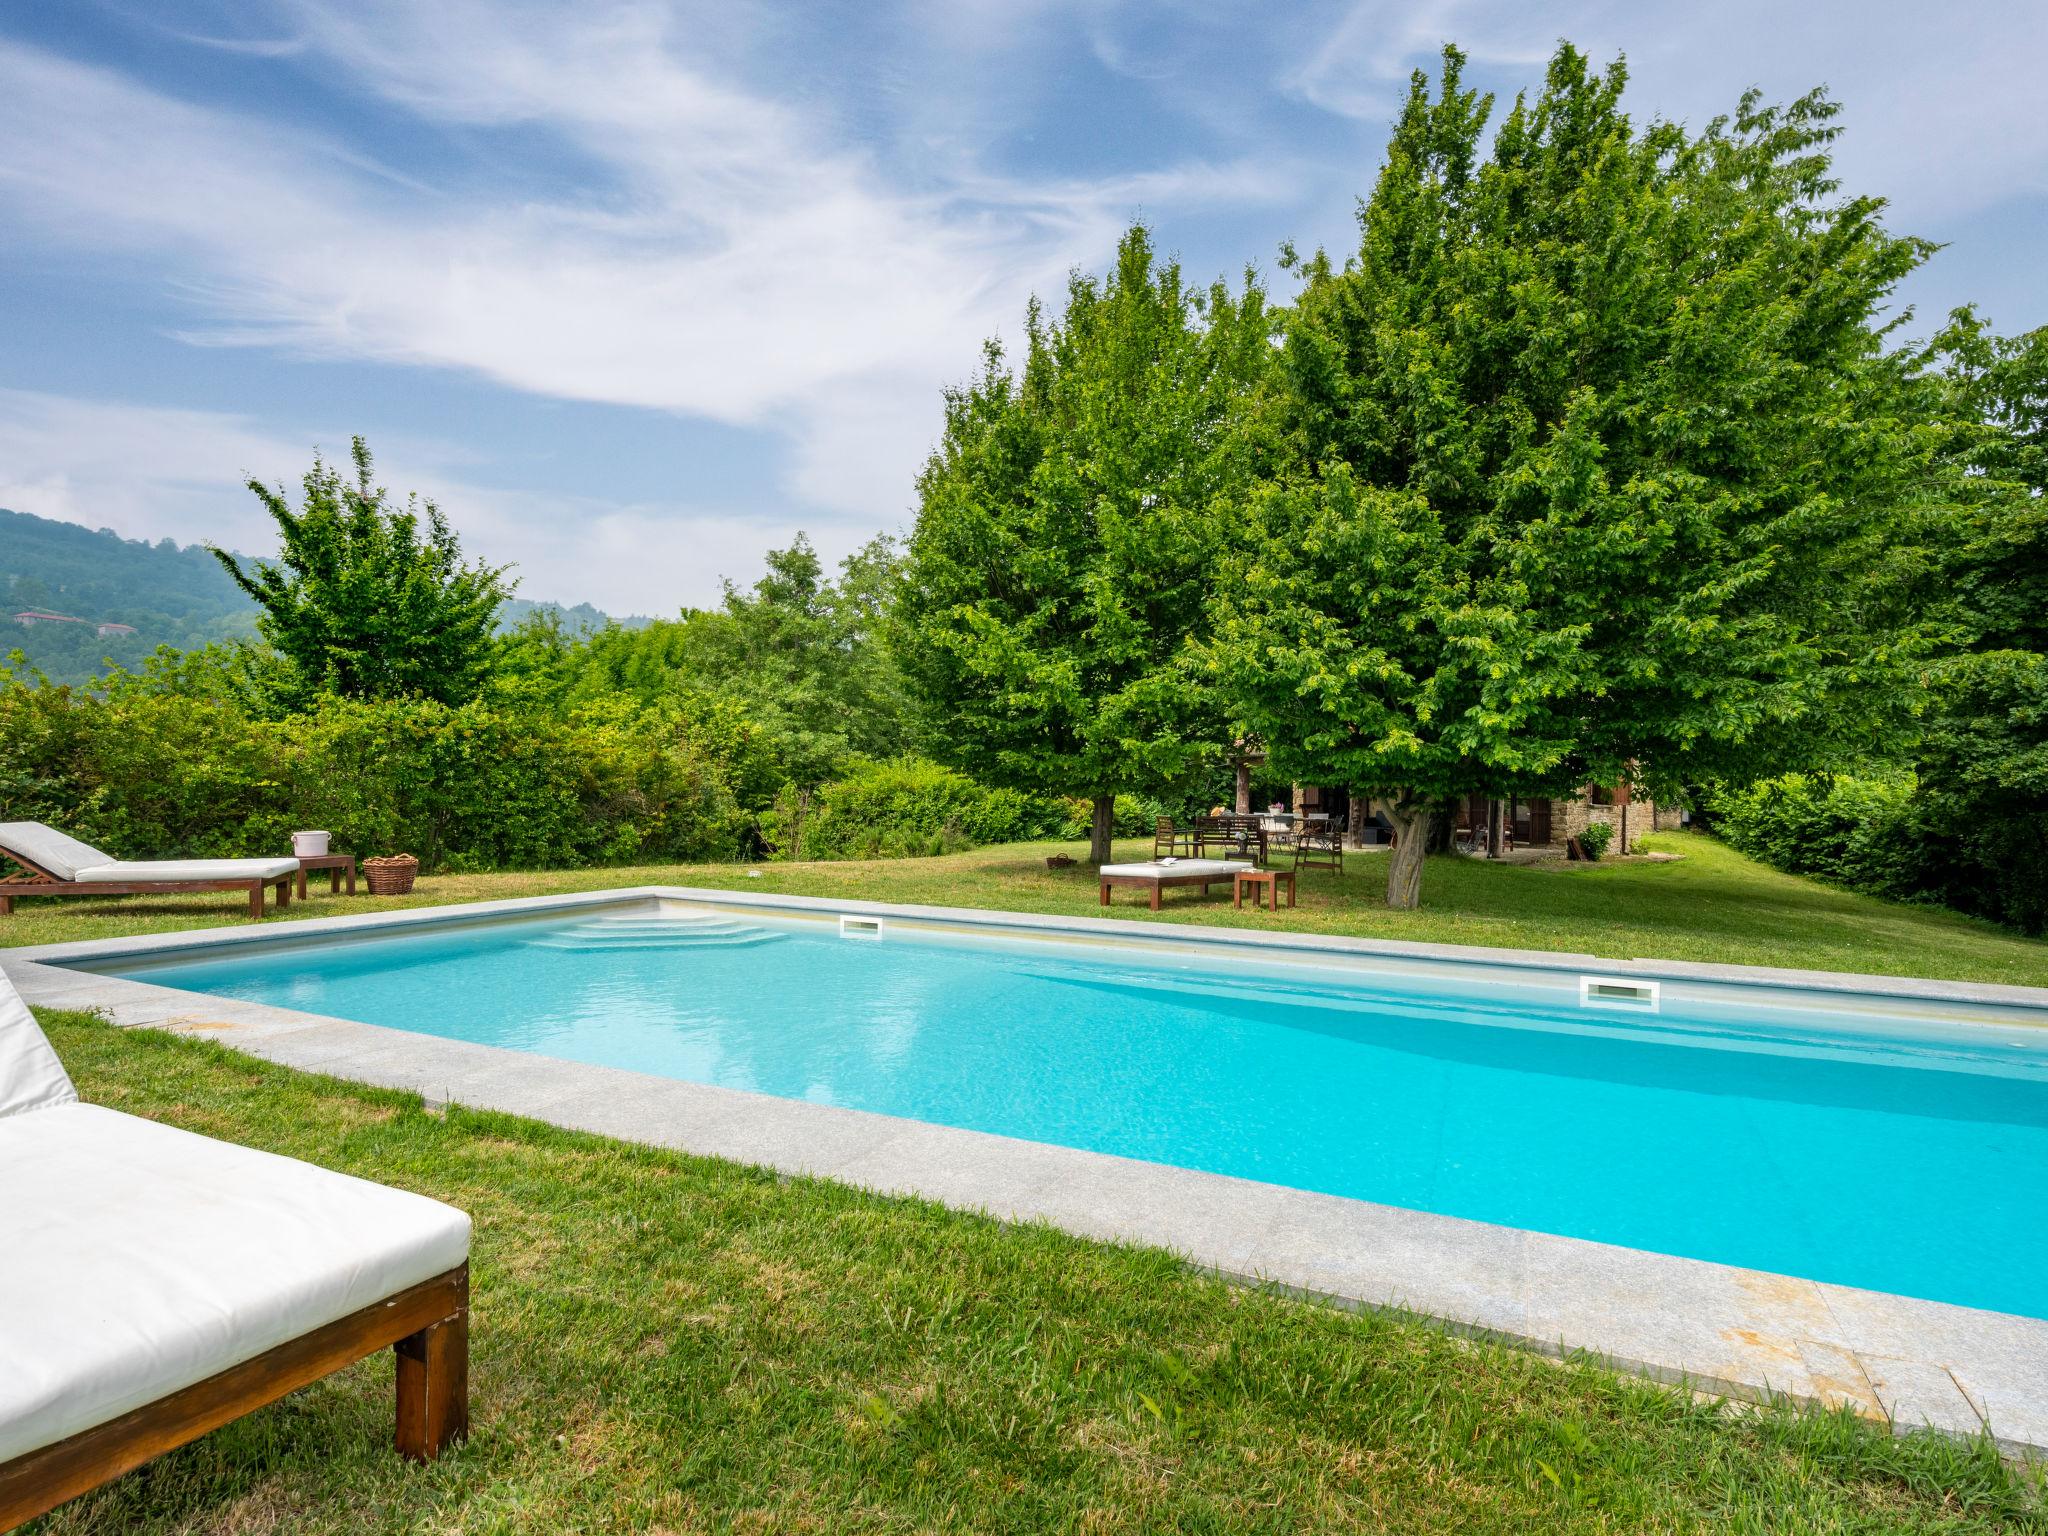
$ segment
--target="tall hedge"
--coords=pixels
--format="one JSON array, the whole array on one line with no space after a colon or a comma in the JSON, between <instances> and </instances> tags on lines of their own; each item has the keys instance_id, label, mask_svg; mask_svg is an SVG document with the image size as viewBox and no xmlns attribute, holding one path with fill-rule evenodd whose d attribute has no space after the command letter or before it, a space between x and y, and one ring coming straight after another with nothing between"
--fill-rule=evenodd
<instances>
[{"instance_id":1,"label":"tall hedge","mask_svg":"<svg viewBox=\"0 0 2048 1536\"><path fill-rule=\"evenodd\" d=\"M2036 934L2048 927L2048 817L1988 816L1967 797L1943 793L1906 773L1832 776L1789 774L1743 787L1709 791L1704 802L1716 832L1735 847L1777 867L1896 900L1936 903Z\"/></svg>"},{"instance_id":2,"label":"tall hedge","mask_svg":"<svg viewBox=\"0 0 2048 1536\"><path fill-rule=\"evenodd\" d=\"M1048 796L985 785L966 775L926 759L908 757L885 762L866 762L807 797L786 789L763 826L763 835L782 857L809 859L880 858L935 855L977 845L1037 839L1085 840L1091 835L1092 808L1085 799ZM1156 808L1148 801L1121 795L1115 800L1114 835L1128 837L1149 833Z\"/></svg>"},{"instance_id":3,"label":"tall hedge","mask_svg":"<svg viewBox=\"0 0 2048 1536\"><path fill-rule=\"evenodd\" d=\"M0 803L6 819L36 819L61 827L124 858L253 855L285 850L295 828L327 828L340 846L362 853L412 852L429 868L569 867L612 862L735 859L745 851L749 830L715 757L681 714L610 699L563 715L508 710L477 702L323 700L315 711L273 719L257 718L231 700L122 688L104 694L0 681Z\"/></svg>"}]
</instances>

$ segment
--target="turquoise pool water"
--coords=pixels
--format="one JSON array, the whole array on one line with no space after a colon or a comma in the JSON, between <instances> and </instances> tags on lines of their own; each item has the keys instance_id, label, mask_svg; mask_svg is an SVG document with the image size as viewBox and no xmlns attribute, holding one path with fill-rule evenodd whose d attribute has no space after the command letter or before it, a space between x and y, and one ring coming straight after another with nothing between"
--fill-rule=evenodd
<instances>
[{"instance_id":1,"label":"turquoise pool water","mask_svg":"<svg viewBox=\"0 0 2048 1536\"><path fill-rule=\"evenodd\" d=\"M1867 1015L1813 1013L1811 995L1776 1007L1676 1008L1653 1015L1584 1006L1489 967L1461 981L1037 940L925 936L895 927L877 942L797 919L589 917L319 945L255 946L215 958L95 967L166 985L570 1059L1082 1148L1480 1220L2039 1317L2048 1303L2048 1029L1941 1024L1874 1003Z\"/></svg>"}]
</instances>

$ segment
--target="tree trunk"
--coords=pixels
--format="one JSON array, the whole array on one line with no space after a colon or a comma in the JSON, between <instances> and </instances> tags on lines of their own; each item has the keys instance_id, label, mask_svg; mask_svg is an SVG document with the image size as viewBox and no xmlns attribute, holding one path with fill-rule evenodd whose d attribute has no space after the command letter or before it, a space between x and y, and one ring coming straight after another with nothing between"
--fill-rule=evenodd
<instances>
[{"instance_id":1,"label":"tree trunk","mask_svg":"<svg viewBox=\"0 0 2048 1536\"><path fill-rule=\"evenodd\" d=\"M1431 810L1426 847L1426 853L1444 855L1454 852L1454 813L1439 808Z\"/></svg>"},{"instance_id":2,"label":"tree trunk","mask_svg":"<svg viewBox=\"0 0 2048 1536\"><path fill-rule=\"evenodd\" d=\"M791 844L787 857L792 861L801 861L803 833L809 807L810 793L809 788L799 788L797 796L795 821L791 836Z\"/></svg>"},{"instance_id":3,"label":"tree trunk","mask_svg":"<svg viewBox=\"0 0 2048 1536\"><path fill-rule=\"evenodd\" d=\"M1236 813L1241 815L1251 813L1251 766L1248 760L1242 758L1236 763L1234 806Z\"/></svg>"},{"instance_id":4,"label":"tree trunk","mask_svg":"<svg viewBox=\"0 0 2048 1536\"><path fill-rule=\"evenodd\" d=\"M1394 827L1395 843L1390 855L1387 903L1392 909L1413 910L1419 906L1424 858L1431 820L1431 807L1424 802L1397 801L1388 808Z\"/></svg>"},{"instance_id":5,"label":"tree trunk","mask_svg":"<svg viewBox=\"0 0 2048 1536\"><path fill-rule=\"evenodd\" d=\"M1094 796L1092 803L1092 829L1089 862L1097 867L1113 859L1112 840L1114 825L1114 794Z\"/></svg>"},{"instance_id":6,"label":"tree trunk","mask_svg":"<svg viewBox=\"0 0 2048 1536\"><path fill-rule=\"evenodd\" d=\"M1503 839L1503 804L1499 799L1488 797L1487 858L1496 859L1501 857Z\"/></svg>"}]
</instances>

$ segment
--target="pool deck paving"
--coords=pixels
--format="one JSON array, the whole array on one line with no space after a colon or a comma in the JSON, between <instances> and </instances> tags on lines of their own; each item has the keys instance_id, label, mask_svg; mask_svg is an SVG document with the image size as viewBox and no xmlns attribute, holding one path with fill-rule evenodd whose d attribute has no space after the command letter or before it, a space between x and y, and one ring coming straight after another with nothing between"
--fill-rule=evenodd
<instances>
[{"instance_id":1,"label":"pool deck paving","mask_svg":"<svg viewBox=\"0 0 2048 1536\"><path fill-rule=\"evenodd\" d=\"M199 1035L278 1064L599 1134L927 1199L1013 1221L1040 1221L1088 1237L1166 1247L1209 1272L1341 1303L1410 1312L1458 1329L1559 1354L1581 1354L1670 1382L1751 1399L1775 1393L1888 1420L1900 1429L1992 1436L2009 1455L2048 1454L2048 1321L1840 1286L860 1111L800 1102L161 987L69 967L121 957L406 929L446 922L704 902L816 916L850 913L943 926L1371 956L1707 981L1852 990L2021 1011L2048 1020L2048 991L1510 952L1176 927L1171 934L1133 924L658 887L5 950L0 965L33 1006L97 1010L117 1024Z\"/></svg>"}]
</instances>

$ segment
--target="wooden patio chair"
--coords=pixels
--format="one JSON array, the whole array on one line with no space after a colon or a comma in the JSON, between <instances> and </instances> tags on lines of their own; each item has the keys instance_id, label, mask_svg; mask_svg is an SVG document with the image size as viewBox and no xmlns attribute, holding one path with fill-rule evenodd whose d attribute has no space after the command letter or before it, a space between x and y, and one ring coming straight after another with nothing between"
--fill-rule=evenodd
<instances>
[{"instance_id":1,"label":"wooden patio chair","mask_svg":"<svg viewBox=\"0 0 2048 1536\"><path fill-rule=\"evenodd\" d=\"M1161 816L1156 819L1153 856L1155 860L1162 857L1176 857L1194 854L1193 833L1178 830L1173 818Z\"/></svg>"},{"instance_id":2,"label":"wooden patio chair","mask_svg":"<svg viewBox=\"0 0 2048 1536\"><path fill-rule=\"evenodd\" d=\"M1341 875L1343 871L1343 847L1342 832L1328 824L1305 829L1296 837L1294 870L1298 872L1304 869L1318 869L1329 870Z\"/></svg>"}]
</instances>

